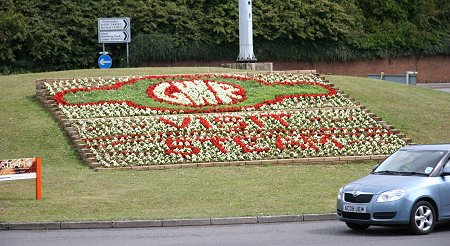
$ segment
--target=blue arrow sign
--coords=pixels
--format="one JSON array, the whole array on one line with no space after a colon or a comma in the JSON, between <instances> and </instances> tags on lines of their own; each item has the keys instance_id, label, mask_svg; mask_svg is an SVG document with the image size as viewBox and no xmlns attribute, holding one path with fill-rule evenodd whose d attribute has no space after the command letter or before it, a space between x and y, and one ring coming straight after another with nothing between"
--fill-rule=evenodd
<instances>
[{"instance_id":1,"label":"blue arrow sign","mask_svg":"<svg viewBox=\"0 0 450 246\"><path fill-rule=\"evenodd\" d=\"M104 69L109 69L112 65L112 58L108 55L104 55L106 54L102 55L98 58L98 62L99 68Z\"/></svg>"}]
</instances>

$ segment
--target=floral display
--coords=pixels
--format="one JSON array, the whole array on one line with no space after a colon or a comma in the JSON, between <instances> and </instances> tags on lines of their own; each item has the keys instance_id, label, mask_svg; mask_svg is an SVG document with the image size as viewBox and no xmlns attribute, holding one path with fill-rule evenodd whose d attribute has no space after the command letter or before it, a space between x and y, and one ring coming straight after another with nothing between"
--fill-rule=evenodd
<instances>
[{"instance_id":1,"label":"floral display","mask_svg":"<svg viewBox=\"0 0 450 246\"><path fill-rule=\"evenodd\" d=\"M238 75L202 75L152 76L104 80L87 79L50 83L46 84L47 89L66 117L73 120L72 125L98 162L106 167L187 163L317 157L376 155L390 154L405 144L403 140L383 127L366 113L315 75L284 75L272 74L248 76ZM148 100L158 103L159 107L146 105L128 100L113 100L82 102L71 102L66 99L67 95L84 92L118 90L124 86L142 82L147 81L143 86ZM301 86L321 92L281 95L248 105L244 104L252 94L245 86L246 81L255 81L263 86Z\"/></svg>"},{"instance_id":2,"label":"floral display","mask_svg":"<svg viewBox=\"0 0 450 246\"><path fill-rule=\"evenodd\" d=\"M255 78L239 75L207 75L208 79L218 78L244 81L249 80L255 80L267 86L274 85L316 85L324 88L329 92L321 94L299 94L279 96L273 99L247 106L234 106L233 104L245 100L245 93L240 87L226 83L209 83L199 79L199 75L163 76L156 75L137 78L125 78L119 81L114 78L110 81L95 81L86 79L73 81L73 85L68 81L51 84L46 84L49 91L63 113L69 118L123 117L181 113L214 112L296 109L330 107L337 107L354 106L352 102L335 91L317 77L311 75L305 76L291 75L284 79L278 75L265 76L261 75ZM180 109L176 109L165 107L151 107L139 105L131 101L103 101L84 103L71 103L64 100L67 94L80 92L100 90L116 90L127 84L132 84L144 79L156 79L158 84L150 86L147 90L148 96L156 101L164 101L181 106L191 106ZM216 107L210 108L203 107L223 103L232 105L225 108ZM178 87L183 88L185 92L191 89L190 93L180 93ZM195 99L195 95L200 95L197 103L193 102L191 96ZM214 89L209 90L207 84L216 85ZM166 82L170 79L183 81L174 81ZM204 85L187 87L186 85L200 85ZM205 91L209 91L211 95L205 94ZM211 93L218 91L222 93ZM213 102L219 100L220 102Z\"/></svg>"}]
</instances>

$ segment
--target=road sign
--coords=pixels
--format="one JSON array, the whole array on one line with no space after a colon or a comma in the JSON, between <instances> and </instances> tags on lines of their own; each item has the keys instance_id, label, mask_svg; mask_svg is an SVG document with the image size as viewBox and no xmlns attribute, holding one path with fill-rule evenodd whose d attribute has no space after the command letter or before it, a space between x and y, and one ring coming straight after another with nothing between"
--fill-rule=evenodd
<instances>
[{"instance_id":1,"label":"road sign","mask_svg":"<svg viewBox=\"0 0 450 246\"><path fill-rule=\"evenodd\" d=\"M98 43L127 43L131 42L131 23L129 17L124 17L120 18L98 18Z\"/></svg>"},{"instance_id":2,"label":"road sign","mask_svg":"<svg viewBox=\"0 0 450 246\"><path fill-rule=\"evenodd\" d=\"M100 38L102 42L100 43L124 43L129 42L130 36L127 32L123 31L108 31L106 32L100 32L99 37Z\"/></svg>"},{"instance_id":3,"label":"road sign","mask_svg":"<svg viewBox=\"0 0 450 246\"><path fill-rule=\"evenodd\" d=\"M120 30L125 30L129 27L130 23L130 22L129 18L99 18L99 30L101 31Z\"/></svg>"},{"instance_id":4,"label":"road sign","mask_svg":"<svg viewBox=\"0 0 450 246\"><path fill-rule=\"evenodd\" d=\"M109 55L103 54L105 55L101 55L98 59L98 64L101 69L107 69L111 67L112 65L112 59Z\"/></svg>"}]
</instances>

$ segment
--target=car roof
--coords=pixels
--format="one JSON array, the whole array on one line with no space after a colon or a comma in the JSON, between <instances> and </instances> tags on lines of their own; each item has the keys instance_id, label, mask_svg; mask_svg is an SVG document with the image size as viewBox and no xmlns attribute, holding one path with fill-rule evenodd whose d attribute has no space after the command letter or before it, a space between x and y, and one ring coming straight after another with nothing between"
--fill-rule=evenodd
<instances>
[{"instance_id":1,"label":"car roof","mask_svg":"<svg viewBox=\"0 0 450 246\"><path fill-rule=\"evenodd\" d=\"M435 150L446 151L450 151L450 143L445 143L441 144L428 144L412 145L406 146L401 148L401 150Z\"/></svg>"}]
</instances>

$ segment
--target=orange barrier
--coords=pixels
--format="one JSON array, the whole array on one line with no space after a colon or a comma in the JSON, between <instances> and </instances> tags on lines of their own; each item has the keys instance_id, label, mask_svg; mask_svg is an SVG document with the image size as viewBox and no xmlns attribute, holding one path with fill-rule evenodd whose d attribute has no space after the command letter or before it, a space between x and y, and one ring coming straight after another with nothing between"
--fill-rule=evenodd
<instances>
[{"instance_id":1,"label":"orange barrier","mask_svg":"<svg viewBox=\"0 0 450 246\"><path fill-rule=\"evenodd\" d=\"M26 179L36 179L36 200L42 200L42 183L41 162L41 158L24 158L21 159L0 160L0 181L6 181Z\"/></svg>"}]
</instances>

